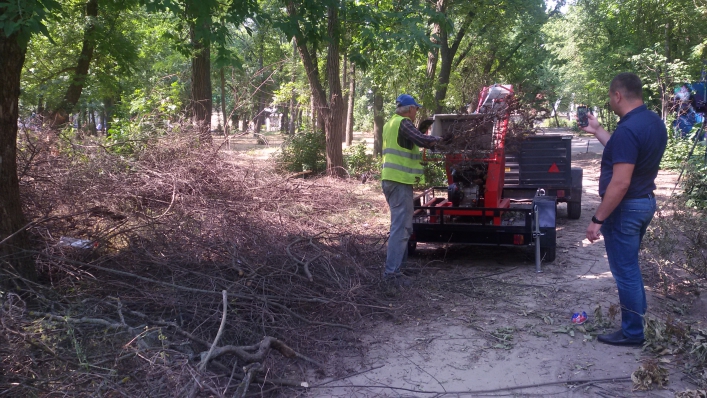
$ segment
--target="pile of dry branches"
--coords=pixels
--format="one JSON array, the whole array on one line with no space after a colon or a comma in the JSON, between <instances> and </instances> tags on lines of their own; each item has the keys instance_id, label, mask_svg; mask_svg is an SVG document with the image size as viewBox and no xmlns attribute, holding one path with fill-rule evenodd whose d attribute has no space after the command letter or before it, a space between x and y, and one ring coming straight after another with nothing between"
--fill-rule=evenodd
<instances>
[{"instance_id":1,"label":"pile of dry branches","mask_svg":"<svg viewBox=\"0 0 707 398\"><path fill-rule=\"evenodd\" d=\"M329 179L306 180L275 174L265 167L235 165L213 146L200 147L191 136L170 135L132 157L117 156L101 144L57 138L55 133L27 132L22 139L20 164L23 199L37 248L34 254L42 280L38 283L23 280L5 265L0 278L12 278L21 289L4 293L0 315L0 390L12 396L42 396L48 394L150 396L245 396L249 383L260 383L265 390L302 385L308 369L319 368L330 348L345 341L362 316L389 311L377 298L386 233L340 217L348 208L361 209L361 198L350 193L353 182ZM385 202L375 199L365 204L370 215L384 211Z\"/></svg>"}]
</instances>

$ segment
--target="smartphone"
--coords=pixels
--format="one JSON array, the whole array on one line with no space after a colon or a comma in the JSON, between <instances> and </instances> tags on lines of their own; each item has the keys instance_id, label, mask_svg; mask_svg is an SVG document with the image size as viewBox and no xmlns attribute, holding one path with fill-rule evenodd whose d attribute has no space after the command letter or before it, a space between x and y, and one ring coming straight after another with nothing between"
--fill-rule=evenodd
<instances>
[{"instance_id":1,"label":"smartphone","mask_svg":"<svg viewBox=\"0 0 707 398\"><path fill-rule=\"evenodd\" d=\"M584 127L588 126L588 119L587 115L588 109L586 106L578 106L577 109L578 126L583 127Z\"/></svg>"}]
</instances>

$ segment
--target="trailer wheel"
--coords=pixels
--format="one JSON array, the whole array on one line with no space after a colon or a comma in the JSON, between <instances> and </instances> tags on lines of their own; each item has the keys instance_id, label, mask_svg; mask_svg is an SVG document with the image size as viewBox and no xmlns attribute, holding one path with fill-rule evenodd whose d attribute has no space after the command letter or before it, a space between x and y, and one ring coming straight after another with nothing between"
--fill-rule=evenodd
<instances>
[{"instance_id":1,"label":"trailer wheel","mask_svg":"<svg viewBox=\"0 0 707 398\"><path fill-rule=\"evenodd\" d=\"M575 220L580 218L581 214L581 202L567 202L567 210L568 218L571 219Z\"/></svg>"},{"instance_id":2,"label":"trailer wheel","mask_svg":"<svg viewBox=\"0 0 707 398\"><path fill-rule=\"evenodd\" d=\"M408 255L410 256L415 255L416 252L417 242L409 239L407 249L408 247Z\"/></svg>"},{"instance_id":3,"label":"trailer wheel","mask_svg":"<svg viewBox=\"0 0 707 398\"><path fill-rule=\"evenodd\" d=\"M541 249L541 257L544 261L548 262L552 262L555 260L556 256L556 250L555 246L550 248Z\"/></svg>"}]
</instances>

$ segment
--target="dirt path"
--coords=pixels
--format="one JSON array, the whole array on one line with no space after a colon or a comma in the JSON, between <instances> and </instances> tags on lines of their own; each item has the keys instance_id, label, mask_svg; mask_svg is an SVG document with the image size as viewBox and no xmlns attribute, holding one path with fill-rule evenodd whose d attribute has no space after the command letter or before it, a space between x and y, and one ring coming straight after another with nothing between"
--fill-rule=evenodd
<instances>
[{"instance_id":1,"label":"dirt path","mask_svg":"<svg viewBox=\"0 0 707 398\"><path fill-rule=\"evenodd\" d=\"M419 245L417 257L407 271L416 274L413 289L386 298L390 306L399 309L396 317L387 323L371 319L360 323L358 337L349 344L350 349L332 352L328 365L340 372L309 384L316 385L330 381L324 388L310 389L308 397L356 397L405 396L409 397L505 395L520 396L638 396L671 397L691 386L683 380L681 368L671 356L665 357L670 379L667 389L647 392L632 392L631 375L649 355L638 348L613 347L596 342L596 334L614 330L620 326L620 316L609 319L608 315L617 309L618 298L614 281L609 271L603 240L590 245L584 237L587 225L599 202L597 191L600 154L586 153L574 157L574 165L584 167L582 218L568 221L564 204L558 208L558 237L557 260L551 264L543 264L544 273L535 273L533 254L527 250L465 246ZM661 172L656 193L660 203L668 199L676 177L673 173ZM649 313L659 312L669 304L667 298L648 290ZM573 312L585 310L590 320L582 327L572 326L570 319ZM604 320L595 317L596 308L604 315Z\"/></svg>"}]
</instances>

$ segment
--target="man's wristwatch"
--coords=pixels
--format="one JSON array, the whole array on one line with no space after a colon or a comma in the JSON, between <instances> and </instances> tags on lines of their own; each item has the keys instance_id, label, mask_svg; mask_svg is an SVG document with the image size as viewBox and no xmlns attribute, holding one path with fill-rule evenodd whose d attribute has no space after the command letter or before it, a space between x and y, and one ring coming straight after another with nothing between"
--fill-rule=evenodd
<instances>
[{"instance_id":1,"label":"man's wristwatch","mask_svg":"<svg viewBox=\"0 0 707 398\"><path fill-rule=\"evenodd\" d=\"M591 221L596 224L599 224L600 225L604 223L604 220L600 220L595 217L597 216L592 216L592 217Z\"/></svg>"}]
</instances>

